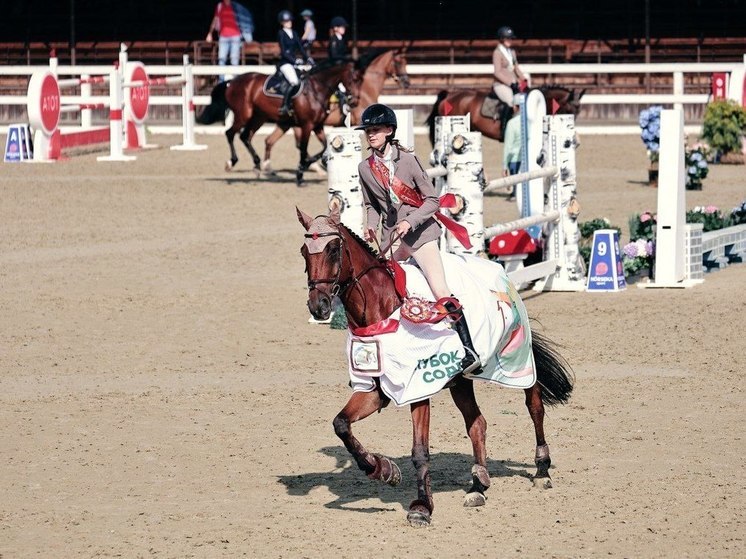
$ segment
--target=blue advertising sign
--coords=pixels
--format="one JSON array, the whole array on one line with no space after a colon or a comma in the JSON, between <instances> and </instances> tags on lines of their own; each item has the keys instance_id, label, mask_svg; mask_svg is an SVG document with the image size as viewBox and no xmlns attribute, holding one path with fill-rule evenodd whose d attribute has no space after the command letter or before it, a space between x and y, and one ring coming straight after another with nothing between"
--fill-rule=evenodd
<instances>
[{"instance_id":1,"label":"blue advertising sign","mask_svg":"<svg viewBox=\"0 0 746 559\"><path fill-rule=\"evenodd\" d=\"M10 125L8 129L8 134L6 138L6 144L4 162L16 162L31 159L30 138L27 125Z\"/></svg>"},{"instance_id":2,"label":"blue advertising sign","mask_svg":"<svg viewBox=\"0 0 746 559\"><path fill-rule=\"evenodd\" d=\"M586 287L587 291L607 292L612 291L620 291L626 289L626 279L624 275L617 230L603 229L594 232L592 251L590 260Z\"/></svg>"}]
</instances>

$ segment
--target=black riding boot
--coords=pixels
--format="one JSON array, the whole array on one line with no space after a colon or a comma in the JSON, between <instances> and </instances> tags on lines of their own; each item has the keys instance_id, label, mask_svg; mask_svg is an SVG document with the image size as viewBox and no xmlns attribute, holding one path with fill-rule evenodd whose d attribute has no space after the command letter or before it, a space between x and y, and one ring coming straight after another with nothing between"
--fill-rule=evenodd
<instances>
[{"instance_id":1,"label":"black riding boot","mask_svg":"<svg viewBox=\"0 0 746 559\"><path fill-rule=\"evenodd\" d=\"M461 372L465 375L478 374L481 370L481 365L478 354L474 348L466 320L461 306L449 301L443 305L451 314L456 316L454 320L454 328L458 335L465 349L465 355L461 362Z\"/></svg>"},{"instance_id":2,"label":"black riding boot","mask_svg":"<svg viewBox=\"0 0 746 559\"><path fill-rule=\"evenodd\" d=\"M293 113L291 105L291 98L293 94L297 91L298 85L294 86L290 84L286 84L286 89L284 90L283 97L282 105L280 109L279 113L281 117L292 116Z\"/></svg>"}]
</instances>

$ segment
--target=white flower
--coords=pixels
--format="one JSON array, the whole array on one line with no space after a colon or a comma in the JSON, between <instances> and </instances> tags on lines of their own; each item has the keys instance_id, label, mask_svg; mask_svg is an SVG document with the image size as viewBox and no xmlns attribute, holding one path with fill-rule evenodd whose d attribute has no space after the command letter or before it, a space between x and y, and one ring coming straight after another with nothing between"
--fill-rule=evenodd
<instances>
[{"instance_id":1,"label":"white flower","mask_svg":"<svg viewBox=\"0 0 746 559\"><path fill-rule=\"evenodd\" d=\"M635 243L637 251L637 257L645 257L648 255L647 252L647 241L644 239L638 239Z\"/></svg>"}]
</instances>

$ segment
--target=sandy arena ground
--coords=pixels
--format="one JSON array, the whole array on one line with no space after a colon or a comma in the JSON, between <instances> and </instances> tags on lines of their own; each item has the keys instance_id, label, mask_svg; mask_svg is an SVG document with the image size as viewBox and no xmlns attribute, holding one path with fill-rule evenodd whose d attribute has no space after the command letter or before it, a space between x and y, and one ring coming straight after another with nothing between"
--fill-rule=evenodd
<instances>
[{"instance_id":1,"label":"sandy arena ground","mask_svg":"<svg viewBox=\"0 0 746 559\"><path fill-rule=\"evenodd\" d=\"M140 153L134 163L96 163L94 153L50 165L0 164L0 461L0 557L672 557L745 557L746 479L743 472L744 344L740 328L746 316L746 264L708 275L704 284L688 290L643 290L632 287L619 294L524 293L528 308L544 333L561 344L578 380L570 405L549 411L545 424L552 453L554 490L532 489L534 437L521 392L479 385L478 398L487 419L492 485L485 508L463 509L462 500L470 478L471 448L458 413L446 393L433 399L432 478L436 507L431 528L414 530L405 523L405 510L415 494L409 410L389 408L354 427L366 447L396 458L403 470L403 484L397 488L377 486L359 472L334 434L330 421L349 397L341 331L307 324L305 276L299 250L303 232L294 215L296 204L313 215L326 207L326 181L309 173L309 188L297 189L291 173L298 158L288 137L275 150L279 178L256 180L244 151L236 173L221 170L228 153L222 136L203 138L210 150L190 154L167 150L181 138L155 136L163 148ZM585 137L578 153L581 220L606 216L626 233L629 214L656 207L657 191L646 186L645 150L638 137ZM729 209L746 198L745 167L715 166L701 192L687 192L687 208L710 203ZM514 204L494 195L485 202L488 223L517 217ZM497 176L499 146L487 142L489 177ZM428 145L419 137L417 153L427 161Z\"/></svg>"}]
</instances>

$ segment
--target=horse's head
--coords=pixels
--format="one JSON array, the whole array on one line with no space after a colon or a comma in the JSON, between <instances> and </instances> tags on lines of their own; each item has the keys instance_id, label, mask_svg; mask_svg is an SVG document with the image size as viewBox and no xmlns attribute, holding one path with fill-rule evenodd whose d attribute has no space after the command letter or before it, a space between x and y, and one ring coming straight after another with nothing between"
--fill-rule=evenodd
<instances>
[{"instance_id":1,"label":"horse's head","mask_svg":"<svg viewBox=\"0 0 746 559\"><path fill-rule=\"evenodd\" d=\"M405 88L409 88L410 82L407 72L407 63L405 53L402 51L395 51L389 64L386 69L387 75L395 80Z\"/></svg>"},{"instance_id":2,"label":"horse's head","mask_svg":"<svg viewBox=\"0 0 746 559\"><path fill-rule=\"evenodd\" d=\"M579 114L581 107L581 99L586 90L582 90L576 97L575 90L557 86L545 86L541 88L546 98L555 100L559 106L555 114L571 114L575 116Z\"/></svg>"},{"instance_id":3,"label":"horse's head","mask_svg":"<svg viewBox=\"0 0 746 559\"><path fill-rule=\"evenodd\" d=\"M329 216L319 216L313 219L296 207L298 219L306 230L305 241L301 249L301 253L305 260L309 294L307 305L313 317L320 321L328 319L332 310L332 302L334 297L344 290L351 275L349 257L346 258L344 229L340 222L339 210L337 206Z\"/></svg>"}]
</instances>

